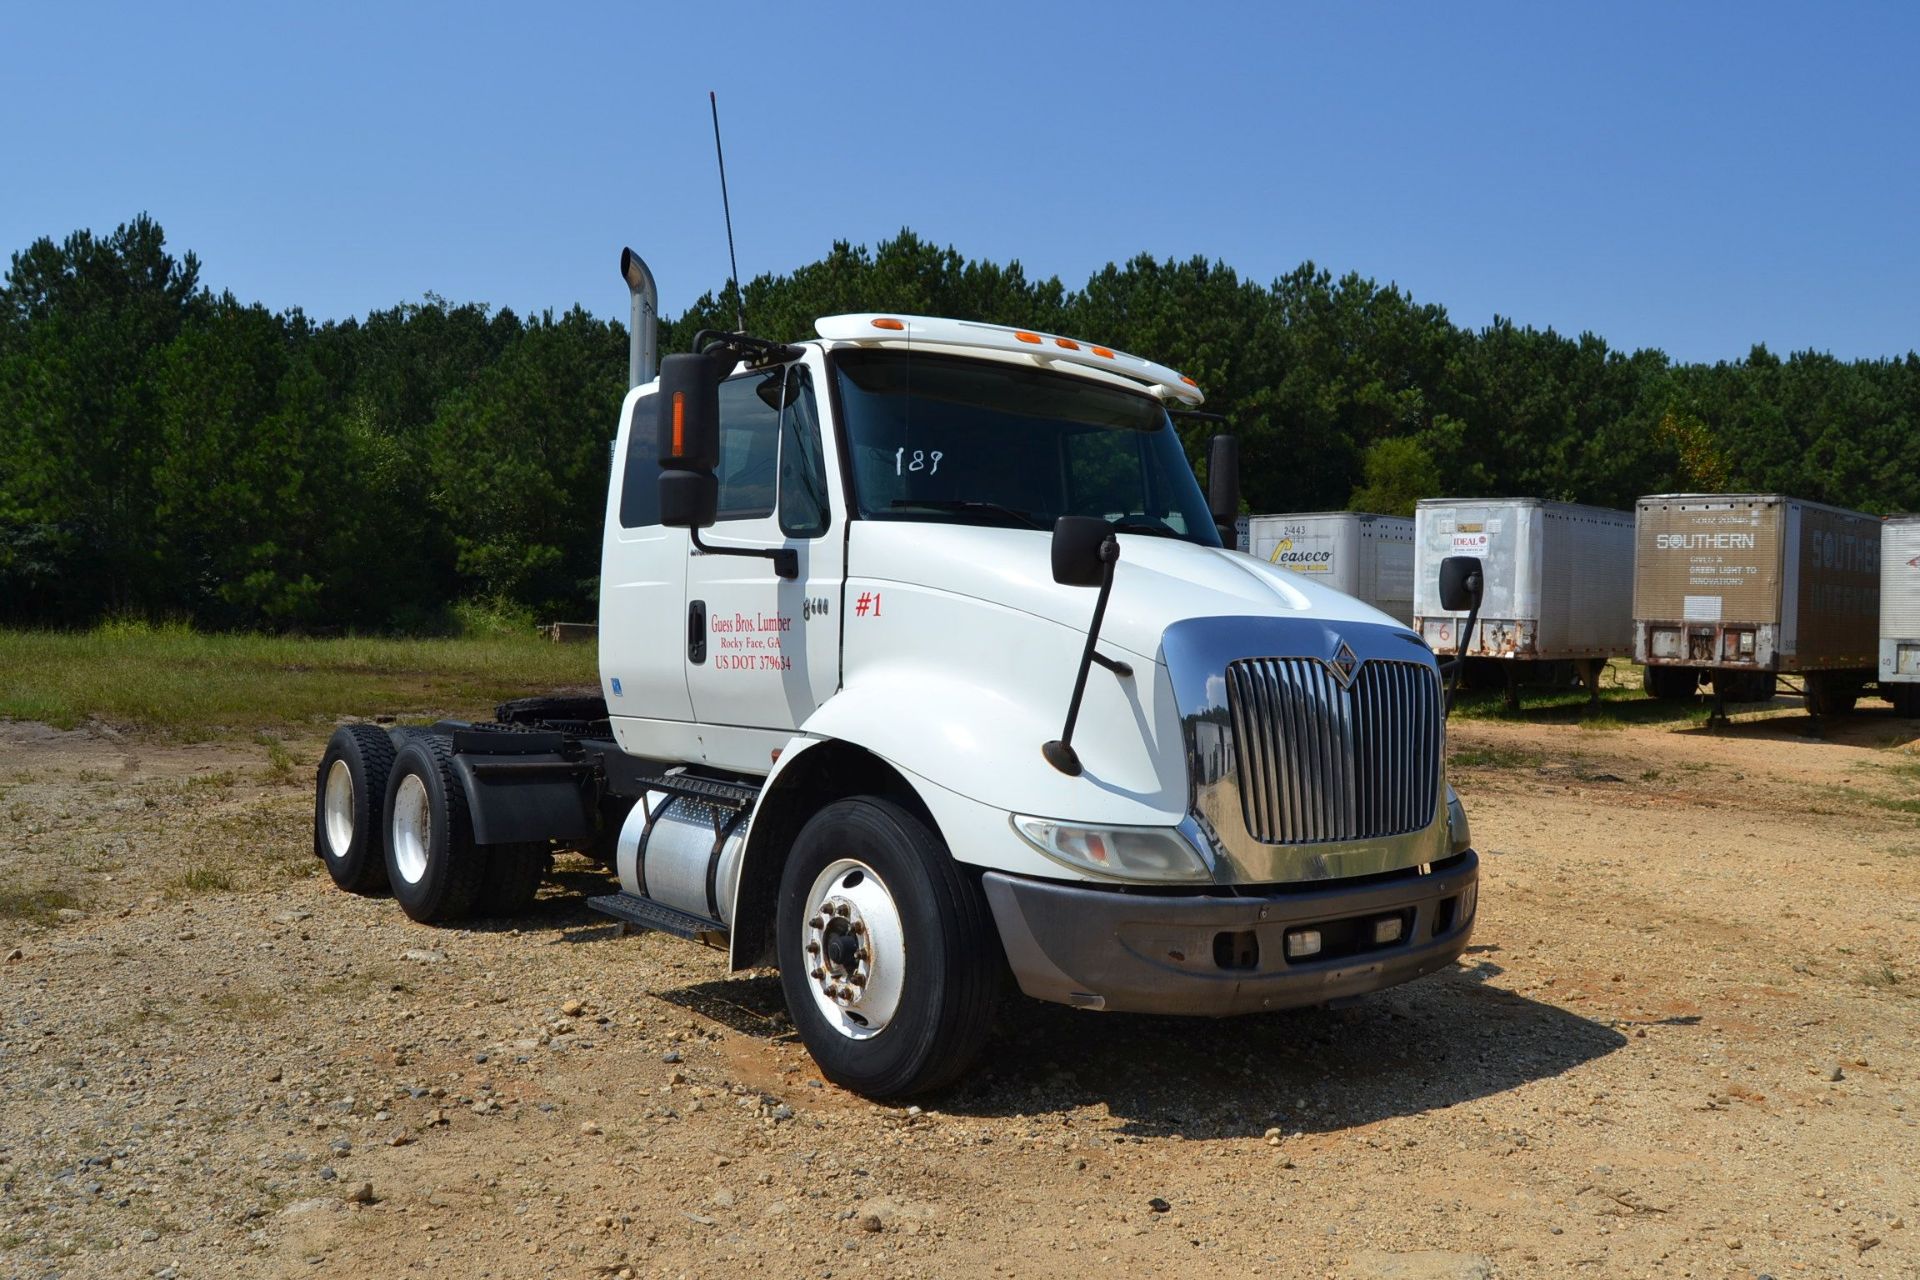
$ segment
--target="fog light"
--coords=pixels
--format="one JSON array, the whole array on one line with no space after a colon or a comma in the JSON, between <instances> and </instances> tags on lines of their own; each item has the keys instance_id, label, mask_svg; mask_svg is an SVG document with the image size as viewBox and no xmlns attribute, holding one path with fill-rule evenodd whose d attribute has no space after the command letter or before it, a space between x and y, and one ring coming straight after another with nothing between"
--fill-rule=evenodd
<instances>
[{"instance_id":1,"label":"fog light","mask_svg":"<svg viewBox=\"0 0 1920 1280\"><path fill-rule=\"evenodd\" d=\"M1296 929L1285 934L1285 944L1287 956L1291 959L1310 957L1320 952L1322 948L1322 936L1318 929Z\"/></svg>"},{"instance_id":2,"label":"fog light","mask_svg":"<svg viewBox=\"0 0 1920 1280\"><path fill-rule=\"evenodd\" d=\"M1463 923L1472 919L1477 905L1477 881L1469 884L1462 894L1460 900L1460 916Z\"/></svg>"},{"instance_id":3,"label":"fog light","mask_svg":"<svg viewBox=\"0 0 1920 1280\"><path fill-rule=\"evenodd\" d=\"M1402 917L1394 916L1375 920L1373 928L1373 941L1376 946L1382 946L1399 941L1404 932L1404 921Z\"/></svg>"}]
</instances>

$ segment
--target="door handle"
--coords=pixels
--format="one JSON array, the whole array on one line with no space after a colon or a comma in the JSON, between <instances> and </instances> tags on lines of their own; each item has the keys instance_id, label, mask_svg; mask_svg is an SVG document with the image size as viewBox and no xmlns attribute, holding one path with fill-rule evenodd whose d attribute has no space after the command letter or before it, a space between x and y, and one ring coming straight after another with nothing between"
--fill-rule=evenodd
<instances>
[{"instance_id":1,"label":"door handle","mask_svg":"<svg viewBox=\"0 0 1920 1280\"><path fill-rule=\"evenodd\" d=\"M687 645L688 659L693 664L704 664L707 654L707 608L704 601L696 600L689 604Z\"/></svg>"}]
</instances>

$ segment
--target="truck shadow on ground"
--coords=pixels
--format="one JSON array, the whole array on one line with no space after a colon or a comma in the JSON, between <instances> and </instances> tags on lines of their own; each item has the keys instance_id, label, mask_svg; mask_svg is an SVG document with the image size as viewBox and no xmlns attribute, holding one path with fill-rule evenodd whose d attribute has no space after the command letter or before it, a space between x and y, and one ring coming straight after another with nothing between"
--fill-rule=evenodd
<instances>
[{"instance_id":1,"label":"truck shadow on ground","mask_svg":"<svg viewBox=\"0 0 1920 1280\"><path fill-rule=\"evenodd\" d=\"M1221 1020L1093 1014L1009 995L979 1066L955 1088L917 1101L948 1115L1032 1116L1103 1105L1126 1136L1202 1139L1259 1137L1269 1129L1316 1134L1439 1110L1562 1074L1624 1047L1628 1038L1613 1027L1489 984L1502 969L1481 954L1452 969L1340 1010L1302 1010ZM657 995L745 1034L771 1040L793 1037L777 978L757 976L693 984Z\"/></svg>"}]
</instances>

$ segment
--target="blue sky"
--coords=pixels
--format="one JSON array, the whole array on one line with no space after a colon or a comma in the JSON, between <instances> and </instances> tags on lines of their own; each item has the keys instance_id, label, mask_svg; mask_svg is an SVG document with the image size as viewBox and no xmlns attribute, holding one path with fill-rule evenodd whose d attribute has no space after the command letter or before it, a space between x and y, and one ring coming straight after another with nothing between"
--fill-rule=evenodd
<instances>
[{"instance_id":1,"label":"blue sky","mask_svg":"<svg viewBox=\"0 0 1920 1280\"><path fill-rule=\"evenodd\" d=\"M0 250L149 212L203 260L205 281L246 298L335 318L435 293L528 310L582 303L603 316L625 314L616 253L630 242L654 265L669 315L724 280L727 265L705 92L719 91L742 272L785 271L822 255L836 238L871 243L909 225L930 239L1076 285L1110 259L1204 254L1264 283L1305 260L1396 282L1474 328L1496 315L1704 360L1742 357L1752 343L1874 357L1920 347L1920 90L1912 76L1920 6L1594 5L967 5L35 5L8 0L0 25Z\"/></svg>"}]
</instances>

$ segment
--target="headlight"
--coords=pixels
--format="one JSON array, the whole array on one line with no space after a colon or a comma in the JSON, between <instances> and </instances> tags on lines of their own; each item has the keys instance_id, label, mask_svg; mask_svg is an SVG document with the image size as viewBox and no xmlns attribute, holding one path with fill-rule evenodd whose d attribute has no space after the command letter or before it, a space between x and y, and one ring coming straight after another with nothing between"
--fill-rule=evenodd
<instances>
[{"instance_id":1,"label":"headlight","mask_svg":"<svg viewBox=\"0 0 1920 1280\"><path fill-rule=\"evenodd\" d=\"M1213 878L1197 850L1177 829L1164 827L1086 827L1015 814L1010 821L1018 834L1045 855L1075 870L1123 880L1209 882Z\"/></svg>"},{"instance_id":2,"label":"headlight","mask_svg":"<svg viewBox=\"0 0 1920 1280\"><path fill-rule=\"evenodd\" d=\"M1451 852L1457 854L1471 848L1471 834L1467 815L1453 787L1449 784L1447 790L1447 806L1448 826L1451 845Z\"/></svg>"}]
</instances>

